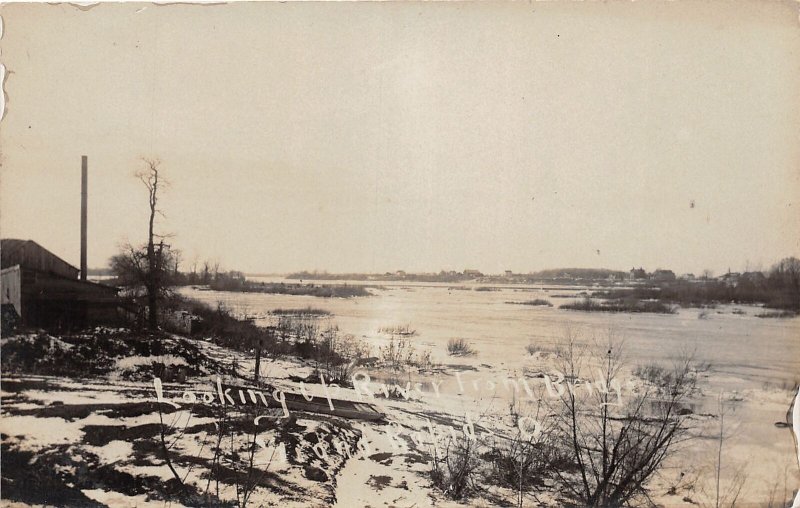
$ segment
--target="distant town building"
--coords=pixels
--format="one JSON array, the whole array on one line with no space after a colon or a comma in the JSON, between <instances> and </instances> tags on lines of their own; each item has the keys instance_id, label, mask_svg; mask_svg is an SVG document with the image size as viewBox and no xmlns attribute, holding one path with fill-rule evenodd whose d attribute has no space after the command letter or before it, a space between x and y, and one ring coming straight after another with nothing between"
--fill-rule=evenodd
<instances>
[{"instance_id":1,"label":"distant town building","mask_svg":"<svg viewBox=\"0 0 800 508\"><path fill-rule=\"evenodd\" d=\"M513 272L510 270L505 270L505 277L511 277L513 276Z\"/></svg>"},{"instance_id":2,"label":"distant town building","mask_svg":"<svg viewBox=\"0 0 800 508\"><path fill-rule=\"evenodd\" d=\"M725 283L728 286L733 287L737 285L741 276L741 274L737 272L730 272L730 269L727 273L719 277L718 280Z\"/></svg>"},{"instance_id":3,"label":"distant town building","mask_svg":"<svg viewBox=\"0 0 800 508\"><path fill-rule=\"evenodd\" d=\"M643 279L647 279L648 277L647 272L641 267L637 269L636 268L632 268L629 273L629 279L632 280Z\"/></svg>"},{"instance_id":4,"label":"distant town building","mask_svg":"<svg viewBox=\"0 0 800 508\"><path fill-rule=\"evenodd\" d=\"M483 275L480 271L472 269L465 269L463 273L466 276L478 277L482 277Z\"/></svg>"},{"instance_id":5,"label":"distant town building","mask_svg":"<svg viewBox=\"0 0 800 508\"><path fill-rule=\"evenodd\" d=\"M745 272L740 275L738 282L739 284L746 283L757 286L763 285L766 282L767 278L762 272L755 271L757 272Z\"/></svg>"},{"instance_id":6,"label":"distant town building","mask_svg":"<svg viewBox=\"0 0 800 508\"><path fill-rule=\"evenodd\" d=\"M3 306L12 305L22 325L55 330L78 329L95 324L110 324L118 322L120 300L117 296L117 288L77 279L80 270L31 240L1 239L0 244L0 254L2 301Z\"/></svg>"},{"instance_id":7,"label":"distant town building","mask_svg":"<svg viewBox=\"0 0 800 508\"><path fill-rule=\"evenodd\" d=\"M660 282L672 281L676 280L676 275L672 270L656 269L652 274L650 278L655 281Z\"/></svg>"}]
</instances>

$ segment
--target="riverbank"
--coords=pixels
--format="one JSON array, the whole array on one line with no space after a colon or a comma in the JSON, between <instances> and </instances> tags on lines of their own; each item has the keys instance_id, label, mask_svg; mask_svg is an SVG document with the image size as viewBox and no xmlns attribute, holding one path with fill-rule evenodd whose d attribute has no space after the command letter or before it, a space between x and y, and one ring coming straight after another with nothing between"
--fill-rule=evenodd
<instances>
[{"instance_id":1,"label":"riverbank","mask_svg":"<svg viewBox=\"0 0 800 508\"><path fill-rule=\"evenodd\" d=\"M498 361L483 348L477 355L433 363L424 369L411 364L395 369L383 362L365 364L352 372L352 387L335 386L316 375L318 362L285 356L265 358L259 370L268 397L273 389L300 394L325 402L330 397L371 404L385 415L385 423L360 421L293 411L288 419L280 409L265 413L260 426L252 426L253 415L234 409L221 413L216 405L181 400L189 389L201 394L212 390L218 376L225 384L250 385L256 364L251 353L224 348L209 340L172 335L142 336L128 331L100 329L73 337L32 335L2 339L4 361L14 361L13 349L35 362L4 367L2 434L4 469L3 498L29 504L48 504L41 491L23 487L43 480L60 499L121 506L171 503L175 506L236 506L244 488L252 505L278 503L290 506L367 506L377 493L403 505L458 506L434 481L435 445L466 431L475 433L480 452L475 457L481 487L470 494L470 503L490 506L516 502L516 491L493 474L495 437L515 435L515 413L547 425L547 414L534 415L538 403L558 400L553 394L566 387L566 378L558 374L562 358L558 349L542 345L520 356L521 362ZM800 479L792 460L790 430L781 426L794 386L771 384L740 390L736 378L710 364L697 371L697 386L685 415L691 438L650 484L652 497L664 506L686 506L709 501L715 465L710 460L719 430L719 403L725 415L723 486L734 485L737 470L746 470L748 480L739 496L744 505L772 497L778 502ZM65 366L55 375L40 375L70 353L78 353L84 343L95 346L98 368L88 372L81 362ZM524 506L560 506L555 480L545 475L540 486L524 495ZM635 395L659 376L636 371L631 363L621 376L621 400ZM226 442L239 459L215 470L215 447L220 421L227 422ZM390 343L408 339L385 336L370 340L370 349L379 356ZM152 376L160 376L171 404L157 404ZM35 476L13 466L36 457L40 468ZM164 457L189 487L181 488ZM167 454L161 442L161 428L166 429ZM249 396L232 393L233 401ZM415 346L423 354L424 344Z\"/></svg>"}]
</instances>

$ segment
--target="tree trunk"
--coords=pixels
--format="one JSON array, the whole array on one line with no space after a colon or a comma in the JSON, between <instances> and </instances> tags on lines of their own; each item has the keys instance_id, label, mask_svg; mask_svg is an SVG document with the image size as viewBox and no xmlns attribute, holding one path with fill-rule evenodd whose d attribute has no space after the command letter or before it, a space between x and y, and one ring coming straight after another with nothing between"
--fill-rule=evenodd
<instances>
[{"instance_id":1,"label":"tree trunk","mask_svg":"<svg viewBox=\"0 0 800 508\"><path fill-rule=\"evenodd\" d=\"M148 325L149 329L154 331L158 329L158 261L157 263L154 241L154 220L156 212L158 181L158 171L151 164L152 178L152 184L149 188L149 205L150 209L147 252L148 262L148 284L146 285L148 301Z\"/></svg>"},{"instance_id":2,"label":"tree trunk","mask_svg":"<svg viewBox=\"0 0 800 508\"><path fill-rule=\"evenodd\" d=\"M256 351L254 379L254 383L258 383L259 378L260 374L260 368L261 358L262 346L261 339L257 339Z\"/></svg>"}]
</instances>

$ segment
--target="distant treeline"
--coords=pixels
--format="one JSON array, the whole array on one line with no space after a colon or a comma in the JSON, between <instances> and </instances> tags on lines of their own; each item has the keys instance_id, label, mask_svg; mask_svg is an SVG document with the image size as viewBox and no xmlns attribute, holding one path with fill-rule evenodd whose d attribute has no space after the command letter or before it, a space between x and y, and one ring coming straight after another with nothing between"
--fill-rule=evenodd
<instances>
[{"instance_id":1,"label":"distant treeline","mask_svg":"<svg viewBox=\"0 0 800 508\"><path fill-rule=\"evenodd\" d=\"M362 285L324 285L273 283L248 281L241 272L229 272L221 274L209 283L209 288L214 290L223 291L246 292L256 292L276 294L299 295L322 297L335 297L344 298L366 296L372 295Z\"/></svg>"},{"instance_id":2,"label":"distant treeline","mask_svg":"<svg viewBox=\"0 0 800 508\"><path fill-rule=\"evenodd\" d=\"M674 314L676 310L674 308L659 301L641 300L634 298L624 298L603 302L599 302L591 298L586 298L582 300L562 305L559 308L563 309L596 312L613 312Z\"/></svg>"},{"instance_id":3,"label":"distant treeline","mask_svg":"<svg viewBox=\"0 0 800 508\"><path fill-rule=\"evenodd\" d=\"M438 273L406 273L402 271L381 274L349 273L333 274L326 272L310 271L303 271L291 273L286 276L287 279L302 280L343 280L366 281L403 281L426 282L460 282L480 279L484 281L513 282L523 282L590 280L606 280L613 276L614 279L620 280L628 278L628 272L605 269L581 268L563 268L547 270L524 274L507 273L502 275L486 275L473 270L465 270L464 272L448 271L443 270Z\"/></svg>"},{"instance_id":4,"label":"distant treeline","mask_svg":"<svg viewBox=\"0 0 800 508\"><path fill-rule=\"evenodd\" d=\"M216 266L212 267L207 264L202 271L182 272L173 268L163 270L160 274L159 280L163 287L198 286L206 286L213 290L237 292L254 292L280 294L347 298L351 297L370 296L371 294L364 286L358 285L337 284L333 285L272 283L249 281L242 271L220 271ZM123 270L111 271L116 278L102 281L103 284L115 286L138 287L136 281L131 279L130 274Z\"/></svg>"},{"instance_id":5,"label":"distant treeline","mask_svg":"<svg viewBox=\"0 0 800 508\"><path fill-rule=\"evenodd\" d=\"M767 307L798 312L800 308L800 260L793 258L787 258L778 263L765 273L759 272L748 272L729 277L725 280L707 280L689 281L679 280L665 281L649 285L625 289L616 289L594 292L592 297L617 300L625 299L646 300L657 300L664 303L676 304L686 307L699 307L721 303L762 304Z\"/></svg>"},{"instance_id":6,"label":"distant treeline","mask_svg":"<svg viewBox=\"0 0 800 508\"><path fill-rule=\"evenodd\" d=\"M623 279L628 277L628 272L618 271L607 269L575 268L565 268L561 269L552 269L539 271L526 275L526 277L537 280L554 280L566 278L573 279L587 279L592 280L607 279L611 276L617 279Z\"/></svg>"},{"instance_id":7,"label":"distant treeline","mask_svg":"<svg viewBox=\"0 0 800 508\"><path fill-rule=\"evenodd\" d=\"M298 280L342 280L365 281L403 281L426 282L460 282L472 280L483 275L470 274L466 274L459 272L447 272L443 271L435 274L431 273L407 273L402 272L378 274L350 273L333 274L325 272L315 272L301 271L285 275L287 279Z\"/></svg>"}]
</instances>

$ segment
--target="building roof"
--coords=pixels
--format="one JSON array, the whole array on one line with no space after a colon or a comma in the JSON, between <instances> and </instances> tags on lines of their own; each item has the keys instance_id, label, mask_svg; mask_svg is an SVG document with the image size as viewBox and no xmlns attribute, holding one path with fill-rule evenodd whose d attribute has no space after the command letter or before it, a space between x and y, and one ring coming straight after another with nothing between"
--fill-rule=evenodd
<instances>
[{"instance_id":1,"label":"building roof","mask_svg":"<svg viewBox=\"0 0 800 508\"><path fill-rule=\"evenodd\" d=\"M10 239L0 239L0 267L5 268L17 265L27 269L56 274L68 278L77 278L80 270L32 240Z\"/></svg>"}]
</instances>

